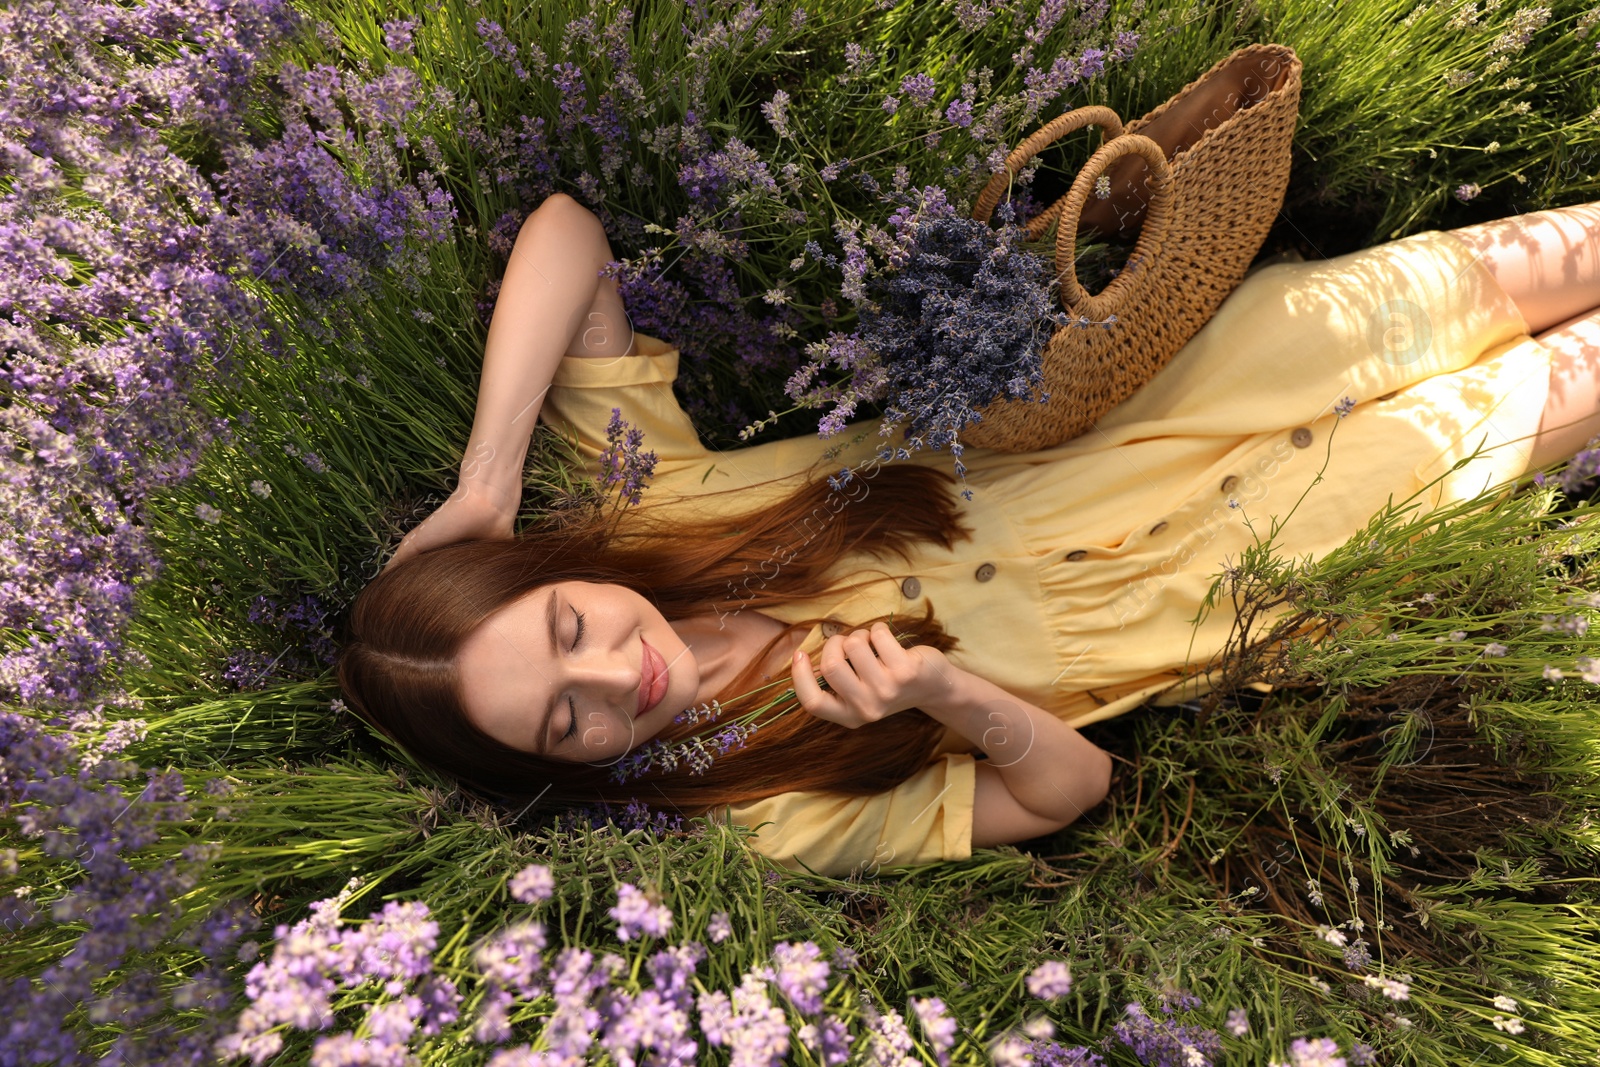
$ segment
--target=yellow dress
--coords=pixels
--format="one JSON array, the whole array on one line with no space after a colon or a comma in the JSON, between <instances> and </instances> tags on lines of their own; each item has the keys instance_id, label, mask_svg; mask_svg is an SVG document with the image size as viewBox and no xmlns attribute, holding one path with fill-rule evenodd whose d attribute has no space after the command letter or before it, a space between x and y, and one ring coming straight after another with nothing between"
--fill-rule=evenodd
<instances>
[{"instance_id":1,"label":"yellow dress","mask_svg":"<svg viewBox=\"0 0 1600 1067\"><path fill-rule=\"evenodd\" d=\"M960 641L950 660L1079 727L1149 703L1165 707L1207 692L1211 676L1198 670L1223 649L1235 618L1224 600L1198 628L1193 624L1214 577L1286 515L1275 544L1284 558L1317 558L1344 543L1387 504L1415 496L1425 512L1525 473L1547 394L1549 351L1534 338L1512 300L1458 237L1430 231L1329 260L1268 265L1253 271L1164 370L1082 436L1047 450L1017 455L969 447L964 456L973 499L960 507L975 536L950 550L930 546L862 591L762 610L785 623L820 616L850 623L933 604L936 618ZM613 360L563 359L540 414L594 465L614 406L659 456L647 502L738 489L694 502L697 508L745 511L794 487L761 484L811 467L826 449L843 445L833 467L862 465L883 445L874 420L858 422L828 441L810 435L721 453L705 450L672 393L680 353L656 338L639 335L634 355ZM868 797L797 791L730 808L728 818L758 831L752 845L782 865L830 876L970 857L976 746L949 730L927 768L891 791ZM951 470L948 451L923 451L909 461ZM824 638L818 625L801 646L815 656ZM1487 453L1458 471L1450 468L1482 443ZM858 481L856 507L870 500L870 477ZM1355 403L1343 419L1334 409L1344 397Z\"/></svg>"}]
</instances>

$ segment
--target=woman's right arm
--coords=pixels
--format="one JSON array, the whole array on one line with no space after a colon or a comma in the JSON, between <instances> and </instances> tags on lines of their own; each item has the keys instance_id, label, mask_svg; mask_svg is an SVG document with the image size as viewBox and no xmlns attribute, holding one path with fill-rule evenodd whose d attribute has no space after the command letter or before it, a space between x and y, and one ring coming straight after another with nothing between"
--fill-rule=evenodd
<instances>
[{"instance_id":1,"label":"woman's right arm","mask_svg":"<svg viewBox=\"0 0 1600 1067\"><path fill-rule=\"evenodd\" d=\"M385 570L419 552L465 540L510 538L521 497L522 473L537 416L562 358L576 347L591 356L622 355L633 339L626 321L597 324L589 320L602 285L615 285L599 278L599 270L613 257L603 227L595 216L571 197L558 193L547 198L521 226L498 295L486 343L473 425L462 461L457 489L445 503L404 538ZM620 317L620 300L600 301L611 317Z\"/></svg>"},{"instance_id":2,"label":"woman's right arm","mask_svg":"<svg viewBox=\"0 0 1600 1067\"><path fill-rule=\"evenodd\" d=\"M824 641L819 665L833 692L825 693L812 676L809 655L795 651L793 679L797 696L807 712L853 729L913 706L967 739L989 758L976 766L973 833L974 847L1031 839L1070 824L1106 798L1112 771L1111 756L1058 718L990 682L950 663L944 653L930 646L901 647L888 626L878 621L870 629L835 635Z\"/></svg>"},{"instance_id":3,"label":"woman's right arm","mask_svg":"<svg viewBox=\"0 0 1600 1067\"><path fill-rule=\"evenodd\" d=\"M1109 790L1113 764L1110 755L1056 717L987 680L951 665L949 697L919 705L922 711L968 740L989 757L978 763L972 841L974 847L1025 840L1066 827L1103 801Z\"/></svg>"}]
</instances>

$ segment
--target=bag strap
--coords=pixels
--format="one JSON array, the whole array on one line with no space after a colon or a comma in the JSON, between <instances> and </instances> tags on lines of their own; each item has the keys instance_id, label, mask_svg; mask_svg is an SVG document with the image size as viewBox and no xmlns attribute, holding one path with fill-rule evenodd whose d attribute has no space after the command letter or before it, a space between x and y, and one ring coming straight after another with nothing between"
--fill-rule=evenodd
<instances>
[{"instance_id":1,"label":"bag strap","mask_svg":"<svg viewBox=\"0 0 1600 1067\"><path fill-rule=\"evenodd\" d=\"M1006 157L1006 171L994 173L977 200L972 215L975 220L988 222L1001 197L1002 192L1025 163L1049 145L1069 133L1088 125L1099 125L1105 130L1104 144L1123 135L1122 121L1112 109L1097 104L1075 109L1060 116L1040 128ZM1027 225L1029 240L1036 240L1045 232L1051 220L1058 212L1063 200L1059 201Z\"/></svg>"},{"instance_id":2,"label":"bag strap","mask_svg":"<svg viewBox=\"0 0 1600 1067\"><path fill-rule=\"evenodd\" d=\"M1058 273L1061 303L1067 311L1100 321L1118 312L1135 291L1144 268L1159 256L1172 218L1173 194L1172 172L1163 148L1155 141L1138 133L1129 133L1104 143L1086 163L1062 201L1055 250L1055 263ZM1146 185L1152 195L1144 216L1138 240L1122 271L1098 294L1084 292L1076 275L1075 243L1080 214L1097 178L1110 163L1131 153L1143 157L1151 172Z\"/></svg>"}]
</instances>

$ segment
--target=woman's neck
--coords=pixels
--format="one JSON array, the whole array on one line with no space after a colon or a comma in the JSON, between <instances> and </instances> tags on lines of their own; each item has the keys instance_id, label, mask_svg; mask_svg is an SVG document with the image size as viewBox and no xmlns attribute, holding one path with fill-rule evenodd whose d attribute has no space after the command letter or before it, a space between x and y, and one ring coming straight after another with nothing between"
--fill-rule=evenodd
<instances>
[{"instance_id":1,"label":"woman's neck","mask_svg":"<svg viewBox=\"0 0 1600 1067\"><path fill-rule=\"evenodd\" d=\"M671 623L674 630L691 650L698 664L703 695L721 693L745 668L764 646L786 630L786 624L752 609L723 615L712 614L692 616ZM771 676L786 670L793 651L804 641L805 633L797 629L785 640L779 641L762 664L762 675Z\"/></svg>"}]
</instances>

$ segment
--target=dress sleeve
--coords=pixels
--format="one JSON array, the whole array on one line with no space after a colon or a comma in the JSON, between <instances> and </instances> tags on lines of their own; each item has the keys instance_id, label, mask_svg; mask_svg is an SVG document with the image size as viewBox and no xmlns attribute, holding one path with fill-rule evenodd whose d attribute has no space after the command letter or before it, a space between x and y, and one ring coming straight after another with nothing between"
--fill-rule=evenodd
<instances>
[{"instance_id":1,"label":"dress sleeve","mask_svg":"<svg viewBox=\"0 0 1600 1067\"><path fill-rule=\"evenodd\" d=\"M807 870L824 877L842 877L859 868L870 875L876 870L970 859L975 788L975 757L966 753L946 753L894 789L866 797L816 791L790 792L727 808L730 821L752 829L751 846L775 862L796 871Z\"/></svg>"},{"instance_id":2,"label":"dress sleeve","mask_svg":"<svg viewBox=\"0 0 1600 1067\"><path fill-rule=\"evenodd\" d=\"M649 335L635 333L635 354L614 358L563 357L557 369L538 416L554 430L575 442L589 475L598 474L598 458L607 446L607 427L615 407L624 421L643 432L641 451L657 453L657 473L665 474L684 466L703 463L708 454L671 387L678 374L680 354L677 348Z\"/></svg>"}]
</instances>

